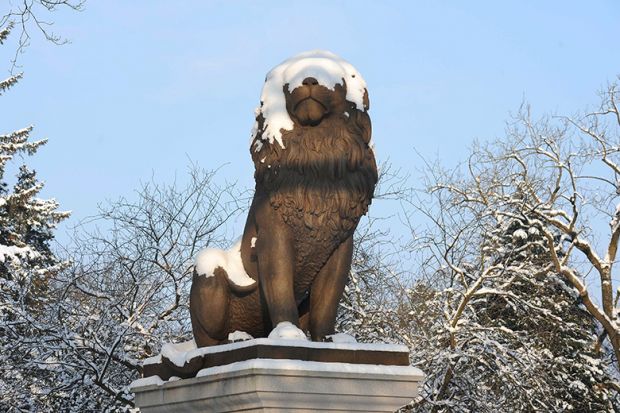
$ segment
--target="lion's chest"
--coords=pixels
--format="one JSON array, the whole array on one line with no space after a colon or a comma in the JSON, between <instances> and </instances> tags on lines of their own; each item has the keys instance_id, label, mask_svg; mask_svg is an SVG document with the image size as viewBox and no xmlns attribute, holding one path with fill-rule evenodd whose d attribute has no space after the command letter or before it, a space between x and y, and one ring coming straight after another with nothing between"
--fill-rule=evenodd
<instances>
[{"instance_id":1,"label":"lion's chest","mask_svg":"<svg viewBox=\"0 0 620 413\"><path fill-rule=\"evenodd\" d=\"M361 216L367 212L377 180L377 171L373 153L361 139L349 133L347 128L312 128L292 131L284 140L286 150L274 144L263 148L263 152L255 154L257 193L267 195L270 205L290 230L295 252L295 293L298 299L303 296L318 273L338 246L353 234Z\"/></svg>"},{"instance_id":2,"label":"lion's chest","mask_svg":"<svg viewBox=\"0 0 620 413\"><path fill-rule=\"evenodd\" d=\"M338 246L353 234L361 216L366 212L370 199L350 189L342 190L343 183L336 182L324 185L311 185L303 187L297 187L275 193L270 197L271 205L281 217L290 230L294 241L295 259L295 294L298 300L304 297L318 273Z\"/></svg>"}]
</instances>

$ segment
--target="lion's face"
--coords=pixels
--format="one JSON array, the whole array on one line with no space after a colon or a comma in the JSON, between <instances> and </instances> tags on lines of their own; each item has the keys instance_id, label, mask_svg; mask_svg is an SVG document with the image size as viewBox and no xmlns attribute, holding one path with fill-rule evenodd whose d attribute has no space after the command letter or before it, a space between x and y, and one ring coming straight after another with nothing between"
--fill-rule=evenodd
<instances>
[{"instance_id":1,"label":"lion's face","mask_svg":"<svg viewBox=\"0 0 620 413\"><path fill-rule=\"evenodd\" d=\"M332 90L318 83L316 79L312 77L308 77L303 80L302 85L290 92L287 84L283 87L286 101L286 109L293 122L302 126L318 126L324 119L334 115L340 115L344 113L347 107L346 96L346 86L336 84Z\"/></svg>"},{"instance_id":2,"label":"lion's face","mask_svg":"<svg viewBox=\"0 0 620 413\"><path fill-rule=\"evenodd\" d=\"M268 72L261 94L260 105L255 111L256 115L250 142L253 152L260 152L265 145L271 146L275 143L282 149L286 148L283 135L296 129L308 131L314 129L326 131L330 128L355 124L365 130L369 124L368 113L369 105L366 83L360 74L350 63L330 52L316 50L302 53L286 60ZM370 139L369 130L365 137Z\"/></svg>"}]
</instances>

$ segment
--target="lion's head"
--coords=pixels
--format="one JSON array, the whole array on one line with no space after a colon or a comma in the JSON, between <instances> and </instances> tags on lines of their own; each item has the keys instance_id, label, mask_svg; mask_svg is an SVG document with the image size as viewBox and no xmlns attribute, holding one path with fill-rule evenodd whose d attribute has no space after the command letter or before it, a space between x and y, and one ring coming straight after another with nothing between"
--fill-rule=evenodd
<instances>
[{"instance_id":1,"label":"lion's head","mask_svg":"<svg viewBox=\"0 0 620 413\"><path fill-rule=\"evenodd\" d=\"M282 136L295 129L322 126L332 128L353 122L363 129L362 133L367 145L370 139L370 122L368 117L369 101L365 81L356 69L347 62L332 53L324 51L310 51L294 56L272 69L267 75L261 96L261 104L256 110L256 121L251 136L252 151L259 152L266 145L278 144L283 150L286 146Z\"/></svg>"}]
</instances>

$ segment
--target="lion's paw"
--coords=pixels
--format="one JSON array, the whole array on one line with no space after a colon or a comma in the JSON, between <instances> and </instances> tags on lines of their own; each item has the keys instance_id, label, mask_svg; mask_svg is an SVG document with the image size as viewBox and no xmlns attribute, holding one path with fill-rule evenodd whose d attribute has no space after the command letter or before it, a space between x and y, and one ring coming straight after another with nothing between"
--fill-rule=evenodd
<instances>
[{"instance_id":1,"label":"lion's paw","mask_svg":"<svg viewBox=\"0 0 620 413\"><path fill-rule=\"evenodd\" d=\"M305 333L300 329L290 322L284 321L286 322L280 322L271 332L268 337L270 339L302 340L307 341L308 339Z\"/></svg>"}]
</instances>

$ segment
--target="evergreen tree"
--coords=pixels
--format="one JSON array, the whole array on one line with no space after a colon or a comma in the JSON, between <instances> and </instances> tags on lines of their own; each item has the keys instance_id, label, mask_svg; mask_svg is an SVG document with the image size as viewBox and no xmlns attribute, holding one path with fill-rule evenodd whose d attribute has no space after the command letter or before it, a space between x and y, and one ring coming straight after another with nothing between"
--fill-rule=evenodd
<instances>
[{"instance_id":1,"label":"evergreen tree","mask_svg":"<svg viewBox=\"0 0 620 413\"><path fill-rule=\"evenodd\" d=\"M412 289L411 298L413 313L425 308L429 318L435 319L430 335L419 329L420 323L412 319L410 336L415 337L414 359L424 360L421 367L427 374L423 397L412 406L412 410L433 412L458 411L492 412L499 411L547 411L552 412L613 411L614 392L606 386L614 380L596 349L596 321L579 303L579 296L564 279L548 268L549 252L543 238L540 222L524 217L498 221L496 226L481 234L481 249L486 256L487 264L477 267L466 260L452 263L462 273L443 272L455 278L447 280L448 287L437 288L423 307L418 301L422 283Z\"/></svg>"},{"instance_id":2,"label":"evergreen tree","mask_svg":"<svg viewBox=\"0 0 620 413\"><path fill-rule=\"evenodd\" d=\"M37 180L35 173L25 165L20 165L15 184L11 187L5 179L6 168L16 155L33 155L46 140L28 142L32 126L3 135L0 135L0 410L14 410L25 411L42 409L41 398L47 397L48 381L53 381L50 368L53 364L53 355L47 353L41 339L46 328L44 305L48 301L50 280L66 263L57 259L50 248L54 229L59 222L68 217L69 213L57 211L58 205L56 201L36 198L44 185ZM0 82L0 95L18 82L21 75L14 75ZM0 45L10 33L11 25L0 31Z\"/></svg>"}]
</instances>

